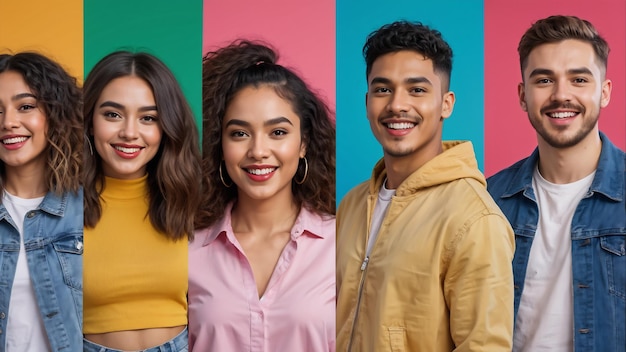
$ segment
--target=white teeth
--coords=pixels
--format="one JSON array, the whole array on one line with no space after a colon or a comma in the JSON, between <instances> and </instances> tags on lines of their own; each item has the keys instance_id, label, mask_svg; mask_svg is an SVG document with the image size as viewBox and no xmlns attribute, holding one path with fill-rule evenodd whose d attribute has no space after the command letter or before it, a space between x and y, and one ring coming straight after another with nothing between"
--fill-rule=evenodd
<instances>
[{"instance_id":1,"label":"white teeth","mask_svg":"<svg viewBox=\"0 0 626 352\"><path fill-rule=\"evenodd\" d=\"M552 118L559 118L559 119L571 117L575 116L578 113L572 112L557 112L553 113L549 113L548 115Z\"/></svg>"},{"instance_id":2,"label":"white teeth","mask_svg":"<svg viewBox=\"0 0 626 352\"><path fill-rule=\"evenodd\" d=\"M266 175L274 171L277 168L265 168L261 169L246 169L247 172L251 174L258 175Z\"/></svg>"},{"instance_id":3,"label":"white teeth","mask_svg":"<svg viewBox=\"0 0 626 352\"><path fill-rule=\"evenodd\" d=\"M141 148L130 148L119 146L114 146L114 148L124 153L126 153L130 154L138 152Z\"/></svg>"},{"instance_id":4,"label":"white teeth","mask_svg":"<svg viewBox=\"0 0 626 352\"><path fill-rule=\"evenodd\" d=\"M20 143L26 141L28 137L15 137L11 138L3 139L2 142L4 144L11 144Z\"/></svg>"},{"instance_id":5,"label":"white teeth","mask_svg":"<svg viewBox=\"0 0 626 352\"><path fill-rule=\"evenodd\" d=\"M388 123L387 126L388 128L398 130L409 129L414 127L415 125L416 124L405 122L401 122L403 123Z\"/></svg>"}]
</instances>

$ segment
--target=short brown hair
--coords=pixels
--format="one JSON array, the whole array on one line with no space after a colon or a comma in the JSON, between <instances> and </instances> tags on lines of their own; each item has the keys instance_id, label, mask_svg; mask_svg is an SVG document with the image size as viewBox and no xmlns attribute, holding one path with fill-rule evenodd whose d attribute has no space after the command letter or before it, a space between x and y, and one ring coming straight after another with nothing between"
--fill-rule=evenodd
<instances>
[{"instance_id":1,"label":"short brown hair","mask_svg":"<svg viewBox=\"0 0 626 352\"><path fill-rule=\"evenodd\" d=\"M558 15L548 17L537 21L525 32L520 41L518 48L522 73L527 63L528 57L533 49L543 44L554 43L569 39L573 39L583 41L592 45L598 60L606 71L609 52L609 46L605 39L601 37L595 28L589 21L573 16L566 16Z\"/></svg>"}]
</instances>

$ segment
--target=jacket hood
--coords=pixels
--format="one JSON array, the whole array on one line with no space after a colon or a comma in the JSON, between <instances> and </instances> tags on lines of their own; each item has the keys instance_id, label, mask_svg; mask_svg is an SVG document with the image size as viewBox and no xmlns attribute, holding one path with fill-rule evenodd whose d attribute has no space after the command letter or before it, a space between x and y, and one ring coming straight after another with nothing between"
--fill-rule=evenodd
<instances>
[{"instance_id":1,"label":"jacket hood","mask_svg":"<svg viewBox=\"0 0 626 352\"><path fill-rule=\"evenodd\" d=\"M442 143L443 148L443 152L426 163L403 181L396 190L396 196L407 196L412 194L421 189L451 182L459 179L468 178L473 178L486 187L486 181L484 175L479 171L472 143L469 141L447 141ZM370 194L377 194L384 180L386 179L387 173L385 168L384 159L379 160L374 168L372 178L373 182L370 182Z\"/></svg>"}]
</instances>

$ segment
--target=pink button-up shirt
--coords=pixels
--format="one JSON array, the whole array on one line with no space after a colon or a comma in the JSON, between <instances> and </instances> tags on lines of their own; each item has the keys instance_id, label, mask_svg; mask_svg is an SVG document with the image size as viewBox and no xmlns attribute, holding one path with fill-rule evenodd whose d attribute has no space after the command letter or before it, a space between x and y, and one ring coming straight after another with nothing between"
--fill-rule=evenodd
<instances>
[{"instance_id":1,"label":"pink button-up shirt","mask_svg":"<svg viewBox=\"0 0 626 352\"><path fill-rule=\"evenodd\" d=\"M259 300L257 288L251 267L243 250L233 233L231 222L232 203L227 208L223 219L211 227L196 232L195 237L189 248L189 346L191 351L201 351L236 352L240 351L261 352L278 352L335 351L336 290L335 267L335 217L323 217L303 207L291 231L291 239L282 252L263 296Z\"/></svg>"}]
</instances>

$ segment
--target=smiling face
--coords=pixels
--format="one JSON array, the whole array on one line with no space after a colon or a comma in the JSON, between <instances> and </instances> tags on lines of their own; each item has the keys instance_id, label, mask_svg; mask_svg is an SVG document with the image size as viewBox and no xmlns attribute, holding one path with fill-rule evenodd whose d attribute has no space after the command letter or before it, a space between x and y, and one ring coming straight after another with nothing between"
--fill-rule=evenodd
<instances>
[{"instance_id":1,"label":"smiling face","mask_svg":"<svg viewBox=\"0 0 626 352\"><path fill-rule=\"evenodd\" d=\"M292 199L291 184L298 167L299 159L305 156L305 148L300 131L300 119L294 112L289 102L277 95L272 87L264 85L257 88L247 87L239 91L229 103L223 120L222 145L226 169L230 177L237 186L239 196L257 200L264 200L281 198Z\"/></svg>"},{"instance_id":2,"label":"smiling face","mask_svg":"<svg viewBox=\"0 0 626 352\"><path fill-rule=\"evenodd\" d=\"M105 176L122 179L135 179L145 175L148 162L157 154L161 140L162 131L158 118L157 108L151 87L141 78L134 76L125 76L113 80L105 86L95 106L93 118L93 130L95 149L102 159L102 166Z\"/></svg>"},{"instance_id":3,"label":"smiling face","mask_svg":"<svg viewBox=\"0 0 626 352\"><path fill-rule=\"evenodd\" d=\"M601 109L609 104L612 81L604 79L604 69L598 61L591 44L578 40L565 40L560 42L540 45L530 52L523 73L524 82L518 86L520 106L528 113L528 117L536 132L540 144L546 144L554 148L566 148L579 144L587 138L598 134L598 120Z\"/></svg>"},{"instance_id":4,"label":"smiling face","mask_svg":"<svg viewBox=\"0 0 626 352\"><path fill-rule=\"evenodd\" d=\"M368 91L366 99L367 115L372 132L382 146L386 157L397 158L424 159L425 162L437 154L441 147L442 121L452 113L454 102L454 95L450 92L443 92L443 83L440 76L434 70L433 61L414 51L404 50L383 55L375 60L368 78Z\"/></svg>"},{"instance_id":5,"label":"smiling face","mask_svg":"<svg viewBox=\"0 0 626 352\"><path fill-rule=\"evenodd\" d=\"M26 83L20 73L13 71L0 72L0 122L2 129L0 133L0 159L5 165L7 171L11 168L33 167L37 170L43 170L46 164L46 151L48 144L46 137L47 129L47 118L35 94Z\"/></svg>"}]
</instances>

